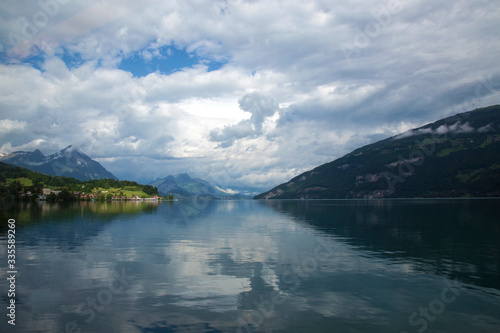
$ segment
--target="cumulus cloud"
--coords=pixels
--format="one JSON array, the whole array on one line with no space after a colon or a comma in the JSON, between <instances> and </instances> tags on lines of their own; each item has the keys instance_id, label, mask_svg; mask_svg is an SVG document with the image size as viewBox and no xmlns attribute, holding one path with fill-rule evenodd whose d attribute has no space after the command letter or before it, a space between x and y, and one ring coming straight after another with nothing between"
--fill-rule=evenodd
<instances>
[{"instance_id":1,"label":"cumulus cloud","mask_svg":"<svg viewBox=\"0 0 500 333\"><path fill-rule=\"evenodd\" d=\"M233 144L235 140L248 137L255 137L261 135L264 122L266 119L274 115L279 110L279 106L275 99L271 96L267 96L254 92L246 94L239 99L239 108L244 111L249 112L251 115L250 119L243 120L234 125L225 126L223 129L218 129L211 131L209 136L211 141L220 142L220 147L225 148Z\"/></svg>"},{"instance_id":2,"label":"cumulus cloud","mask_svg":"<svg viewBox=\"0 0 500 333\"><path fill-rule=\"evenodd\" d=\"M42 0L38 2L21 0L0 5L0 149L3 153L21 149L40 149L47 154L74 143L92 157L97 158L118 177L146 180L179 172L189 172L201 178L225 178L220 188L247 187L267 189L303 171L341 156L360 145L397 134L447 116L500 102L500 66L498 62L498 1L488 0L479 2L418 0L406 2L376 0L372 1L250 1L238 0L203 2L192 0L157 1L149 0L127 1ZM143 73L125 70L122 64L127 58L142 62ZM191 59L189 64L176 65L175 52ZM444 131L471 131L465 124L440 129Z\"/></svg>"},{"instance_id":3,"label":"cumulus cloud","mask_svg":"<svg viewBox=\"0 0 500 333\"><path fill-rule=\"evenodd\" d=\"M413 130L409 130L401 134L395 136L394 139L399 139L421 135L429 134L434 135L445 135L451 133L457 133L455 134L464 133L470 133L476 131L481 132L485 132L489 130L489 125L476 129L471 126L469 122L463 123L457 121L452 125L448 125L444 124L434 129L430 127Z\"/></svg>"},{"instance_id":4,"label":"cumulus cloud","mask_svg":"<svg viewBox=\"0 0 500 333\"><path fill-rule=\"evenodd\" d=\"M254 126L256 131L261 131L263 122L265 118L273 115L278 109L278 105L273 97L269 96L265 96L261 94L257 93L251 93L243 96L239 101L240 108L245 111L252 113L250 120Z\"/></svg>"},{"instance_id":5,"label":"cumulus cloud","mask_svg":"<svg viewBox=\"0 0 500 333\"><path fill-rule=\"evenodd\" d=\"M5 134L9 132L18 130L22 130L27 126L27 122L23 121L14 120L6 119L2 119L4 120L0 120L0 127Z\"/></svg>"},{"instance_id":6,"label":"cumulus cloud","mask_svg":"<svg viewBox=\"0 0 500 333\"><path fill-rule=\"evenodd\" d=\"M244 120L234 125L226 126L222 130L218 129L211 131L209 136L212 141L220 142L219 147L225 148L231 146L235 140L247 137L253 136L257 133L254 127L252 127L252 122L248 120Z\"/></svg>"}]
</instances>

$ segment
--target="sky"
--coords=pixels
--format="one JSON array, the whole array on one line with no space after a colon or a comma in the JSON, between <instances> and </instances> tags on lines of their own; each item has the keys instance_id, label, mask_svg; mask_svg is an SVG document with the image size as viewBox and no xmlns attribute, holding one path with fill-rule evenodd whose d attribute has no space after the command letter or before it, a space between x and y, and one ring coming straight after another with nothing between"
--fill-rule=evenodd
<instances>
[{"instance_id":1,"label":"sky","mask_svg":"<svg viewBox=\"0 0 500 333\"><path fill-rule=\"evenodd\" d=\"M500 102L500 2L496 0L457 1L421 0L306 0L220 0L216 1L184 0L157 1L153 0L68 0L12 1L0 0L0 153L39 149L45 154L51 154L71 144L99 162L120 179L135 180L144 183L173 174L185 173L202 178L225 189L256 191L265 191L319 165L340 157L359 147L451 115Z\"/></svg>"}]
</instances>

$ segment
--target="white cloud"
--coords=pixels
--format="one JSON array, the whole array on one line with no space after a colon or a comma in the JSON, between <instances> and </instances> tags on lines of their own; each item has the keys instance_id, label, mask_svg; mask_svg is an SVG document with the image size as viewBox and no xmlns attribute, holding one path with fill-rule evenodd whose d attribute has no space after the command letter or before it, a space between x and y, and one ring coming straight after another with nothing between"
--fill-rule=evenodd
<instances>
[{"instance_id":1,"label":"white cloud","mask_svg":"<svg viewBox=\"0 0 500 333\"><path fill-rule=\"evenodd\" d=\"M227 126L222 129L218 129L211 131L209 136L211 141L220 142L219 147L225 148L232 145L235 140L250 137L255 137L261 135L263 126L266 120L267 120L278 112L279 108L278 104L273 97L260 94L261 93L252 92L245 95L238 100L239 108L251 114L250 118L243 120L236 124ZM269 122L266 122L268 131L270 129Z\"/></svg>"},{"instance_id":2,"label":"white cloud","mask_svg":"<svg viewBox=\"0 0 500 333\"><path fill-rule=\"evenodd\" d=\"M49 20L29 32L29 25L42 9L38 2L21 0L1 4L0 39L0 80L0 127L2 151L39 148L44 152L57 150L74 143L90 156L98 158L119 178L153 178L186 171L202 178L229 175L225 179L239 186L270 188L302 171L331 160L375 139L393 135L455 113L500 102L500 71L497 37L499 3L493 0L479 2L415 0L405 2L397 11L390 1L248 1L238 0L202 2L192 0L156 1L91 1L75 0L46 9ZM159 70L141 78L118 68L121 59L133 57L154 67L155 61L176 61L170 54L161 52L166 46L179 48L200 58L200 64L169 73ZM211 60L225 61L221 68L209 72ZM11 45L13 33L20 37L19 44ZM66 66L71 56L78 60L70 66ZM455 130L470 131L463 123ZM219 184L224 188L232 188L230 184ZM344 52L347 45L352 53Z\"/></svg>"},{"instance_id":3,"label":"white cloud","mask_svg":"<svg viewBox=\"0 0 500 333\"><path fill-rule=\"evenodd\" d=\"M422 128L417 130L409 130L394 137L394 139L400 139L415 136L427 134L440 135L445 135L449 133L469 133L477 130L468 123L470 122L462 123L458 121L452 125L448 126L449 125L444 124L434 129L430 127L426 128ZM484 132L488 130L489 125L476 129L480 132Z\"/></svg>"},{"instance_id":4,"label":"white cloud","mask_svg":"<svg viewBox=\"0 0 500 333\"><path fill-rule=\"evenodd\" d=\"M0 128L4 134L12 131L20 130L22 130L27 126L27 122L23 121L14 120L6 119L2 119L4 120L0 120Z\"/></svg>"}]
</instances>

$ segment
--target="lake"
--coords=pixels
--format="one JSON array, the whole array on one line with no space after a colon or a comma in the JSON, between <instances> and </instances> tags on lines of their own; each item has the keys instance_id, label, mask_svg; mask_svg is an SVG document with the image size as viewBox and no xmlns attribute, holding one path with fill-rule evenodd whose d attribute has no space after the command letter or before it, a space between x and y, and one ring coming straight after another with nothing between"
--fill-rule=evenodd
<instances>
[{"instance_id":1,"label":"lake","mask_svg":"<svg viewBox=\"0 0 500 333\"><path fill-rule=\"evenodd\" d=\"M3 204L0 214L3 222L0 235L1 273L0 285L2 316L0 332L361 332L500 332L500 199L438 200L416 200L214 201L182 201L171 203L130 202L55 204ZM7 272L8 219L15 219L15 327L8 323L10 276Z\"/></svg>"}]
</instances>

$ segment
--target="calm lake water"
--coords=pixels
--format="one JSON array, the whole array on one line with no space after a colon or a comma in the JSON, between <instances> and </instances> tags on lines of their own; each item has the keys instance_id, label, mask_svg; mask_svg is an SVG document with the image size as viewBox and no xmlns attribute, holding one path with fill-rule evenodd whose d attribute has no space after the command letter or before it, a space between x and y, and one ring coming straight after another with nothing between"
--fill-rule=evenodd
<instances>
[{"instance_id":1,"label":"calm lake water","mask_svg":"<svg viewBox=\"0 0 500 333\"><path fill-rule=\"evenodd\" d=\"M195 201L168 203L77 203L73 205L44 204L3 206L1 210L2 228L0 235L0 289L1 311L0 332L328 332L500 332L500 200L389 200L355 201L326 200L322 201ZM16 218L16 327L8 325L7 222L8 218Z\"/></svg>"}]
</instances>

